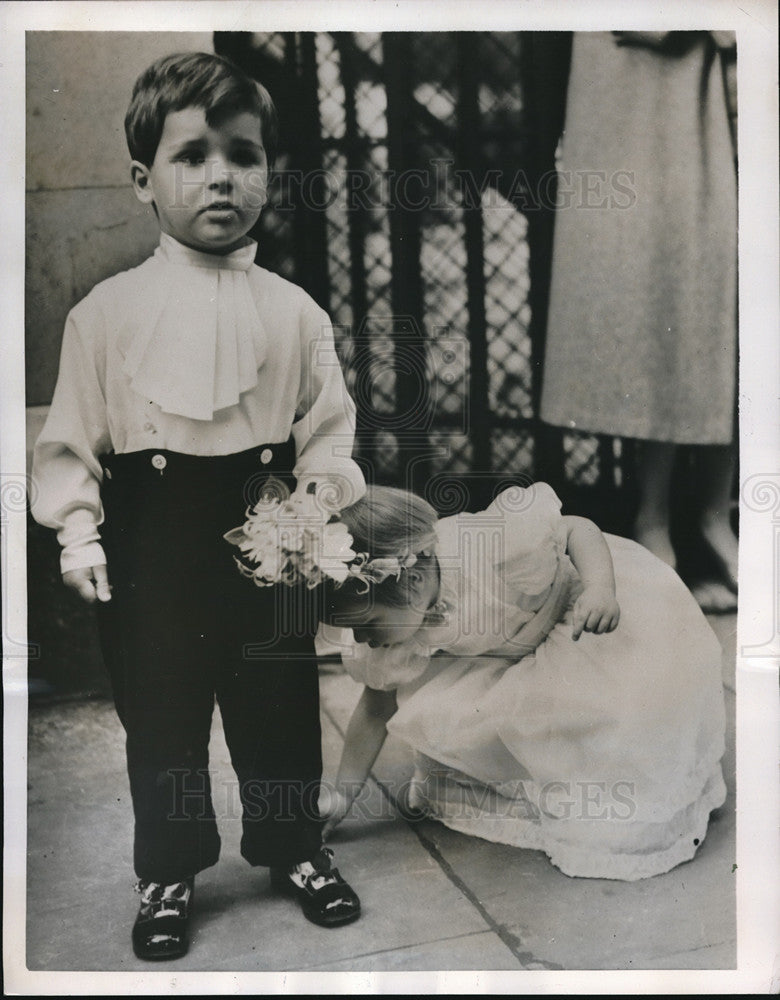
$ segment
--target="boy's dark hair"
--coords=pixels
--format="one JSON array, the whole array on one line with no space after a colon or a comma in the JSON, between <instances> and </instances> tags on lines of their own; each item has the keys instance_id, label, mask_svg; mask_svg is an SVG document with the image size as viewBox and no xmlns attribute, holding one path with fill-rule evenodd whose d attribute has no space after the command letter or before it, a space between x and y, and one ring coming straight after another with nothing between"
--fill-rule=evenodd
<instances>
[{"instance_id":1,"label":"boy's dark hair","mask_svg":"<svg viewBox=\"0 0 780 1000\"><path fill-rule=\"evenodd\" d=\"M141 74L134 85L132 96L125 118L125 131L131 158L151 167L154 160L166 118L169 113L193 106L204 109L207 123L212 126L225 116L246 111L254 113L259 117L269 169L273 166L277 150L278 132L276 109L266 89L225 58L209 53L194 52L169 55L158 59Z\"/></svg>"}]
</instances>

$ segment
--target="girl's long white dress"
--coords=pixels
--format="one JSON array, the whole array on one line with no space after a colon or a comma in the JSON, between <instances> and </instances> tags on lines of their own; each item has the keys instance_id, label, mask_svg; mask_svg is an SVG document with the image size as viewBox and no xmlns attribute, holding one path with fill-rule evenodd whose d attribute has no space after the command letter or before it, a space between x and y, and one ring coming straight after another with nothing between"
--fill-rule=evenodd
<instances>
[{"instance_id":1,"label":"girl's long white dress","mask_svg":"<svg viewBox=\"0 0 780 1000\"><path fill-rule=\"evenodd\" d=\"M664 872L693 857L706 832L710 811L724 803L726 792L721 770L725 728L720 646L701 611L674 571L632 540L606 535L614 564L621 620L613 634L572 636L572 606L583 587L567 554L559 501L548 485L507 489L482 513L457 515L439 521L437 550L442 572L443 622L422 628L412 641L385 650L354 644L344 655L345 668L357 680L376 689L396 689L399 706L387 729L415 750L411 803L448 826L484 839L543 851L567 875L634 880ZM543 607L553 585L561 592L546 635L531 653L517 645L517 631Z\"/></svg>"}]
</instances>

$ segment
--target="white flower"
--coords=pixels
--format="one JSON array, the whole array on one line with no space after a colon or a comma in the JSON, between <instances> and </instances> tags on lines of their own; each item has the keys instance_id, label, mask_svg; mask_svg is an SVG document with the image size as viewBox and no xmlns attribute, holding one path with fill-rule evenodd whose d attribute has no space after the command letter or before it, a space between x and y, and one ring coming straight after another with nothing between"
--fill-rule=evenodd
<instances>
[{"instance_id":1,"label":"white flower","mask_svg":"<svg viewBox=\"0 0 780 1000\"><path fill-rule=\"evenodd\" d=\"M270 514L266 512L260 514L255 514L249 515L244 525L244 534L250 537L261 535L271 535L275 529L276 523L274 517Z\"/></svg>"},{"instance_id":2,"label":"white flower","mask_svg":"<svg viewBox=\"0 0 780 1000\"><path fill-rule=\"evenodd\" d=\"M257 541L251 538L239 543L239 550L252 562L260 564L271 558L272 554L276 551L274 546L266 544L264 539Z\"/></svg>"},{"instance_id":3,"label":"white flower","mask_svg":"<svg viewBox=\"0 0 780 1000\"><path fill-rule=\"evenodd\" d=\"M345 581L350 572L347 564L357 557L351 546L353 540L345 524L341 522L334 522L324 525L322 530L319 566L323 573L340 583Z\"/></svg>"},{"instance_id":4,"label":"white flower","mask_svg":"<svg viewBox=\"0 0 780 1000\"><path fill-rule=\"evenodd\" d=\"M363 574L367 580L376 583L381 583L390 576L394 576L396 579L400 578L402 567L397 557L381 557L372 559L365 563L362 569Z\"/></svg>"},{"instance_id":5,"label":"white flower","mask_svg":"<svg viewBox=\"0 0 780 1000\"><path fill-rule=\"evenodd\" d=\"M310 493L297 493L284 501L263 499L248 513L244 525L225 534L225 539L240 549L245 561L239 561L239 568L244 575L251 576L259 587L281 582L292 585L302 581L311 588L322 582L323 574L341 584L354 571L349 565L358 558L352 547L352 538L346 526L340 522L328 523L329 515L317 497Z\"/></svg>"},{"instance_id":6,"label":"white flower","mask_svg":"<svg viewBox=\"0 0 780 1000\"><path fill-rule=\"evenodd\" d=\"M306 527L297 523L291 522L279 524L276 529L276 541L277 547L284 551L293 552L299 552L304 550L306 543Z\"/></svg>"},{"instance_id":7,"label":"white flower","mask_svg":"<svg viewBox=\"0 0 780 1000\"><path fill-rule=\"evenodd\" d=\"M253 576L274 582L279 578L282 562L282 554L277 547L267 547L262 549L246 550L240 546L250 560L256 564Z\"/></svg>"}]
</instances>

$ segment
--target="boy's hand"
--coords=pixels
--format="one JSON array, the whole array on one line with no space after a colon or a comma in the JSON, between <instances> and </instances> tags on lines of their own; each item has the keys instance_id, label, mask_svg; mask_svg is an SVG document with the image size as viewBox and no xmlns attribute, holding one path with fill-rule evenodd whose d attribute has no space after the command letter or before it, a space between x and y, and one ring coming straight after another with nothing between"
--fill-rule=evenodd
<instances>
[{"instance_id":1,"label":"boy's hand","mask_svg":"<svg viewBox=\"0 0 780 1000\"><path fill-rule=\"evenodd\" d=\"M585 588L575 604L573 610L573 623L572 638L576 641L584 631L601 634L613 631L617 627L620 616L620 609L613 590L610 586L591 585Z\"/></svg>"},{"instance_id":2,"label":"boy's hand","mask_svg":"<svg viewBox=\"0 0 780 1000\"><path fill-rule=\"evenodd\" d=\"M344 794L331 787L323 787L320 796L320 813L326 820L322 832L323 840L327 840L335 828L345 817L349 811L352 801Z\"/></svg>"},{"instance_id":3,"label":"boy's hand","mask_svg":"<svg viewBox=\"0 0 780 1000\"><path fill-rule=\"evenodd\" d=\"M98 600L102 602L107 602L111 600L111 593L107 573L107 568L105 564L100 564L90 568L81 568L68 571L63 574L63 582L69 587L77 592L82 599L91 604Z\"/></svg>"}]
</instances>

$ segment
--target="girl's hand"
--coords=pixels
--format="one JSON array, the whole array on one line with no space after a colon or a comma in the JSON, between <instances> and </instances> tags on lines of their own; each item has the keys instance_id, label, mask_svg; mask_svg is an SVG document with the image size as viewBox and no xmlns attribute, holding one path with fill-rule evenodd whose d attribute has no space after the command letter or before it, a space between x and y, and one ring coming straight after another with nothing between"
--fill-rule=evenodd
<instances>
[{"instance_id":1,"label":"girl's hand","mask_svg":"<svg viewBox=\"0 0 780 1000\"><path fill-rule=\"evenodd\" d=\"M572 638L576 641L584 631L601 634L613 631L617 627L620 616L620 609L613 590L610 586L592 585L585 588L575 604L573 610L573 623Z\"/></svg>"},{"instance_id":2,"label":"girl's hand","mask_svg":"<svg viewBox=\"0 0 780 1000\"><path fill-rule=\"evenodd\" d=\"M320 814L326 819L322 832L323 840L327 840L335 828L345 817L348 813L352 804L352 799L332 787L322 786L320 794L319 804Z\"/></svg>"},{"instance_id":3,"label":"girl's hand","mask_svg":"<svg viewBox=\"0 0 780 1000\"><path fill-rule=\"evenodd\" d=\"M111 592L107 575L107 568L104 563L93 567L75 569L63 573L63 582L70 588L76 591L83 600L91 604L98 600L102 602L107 602L111 600Z\"/></svg>"}]
</instances>

